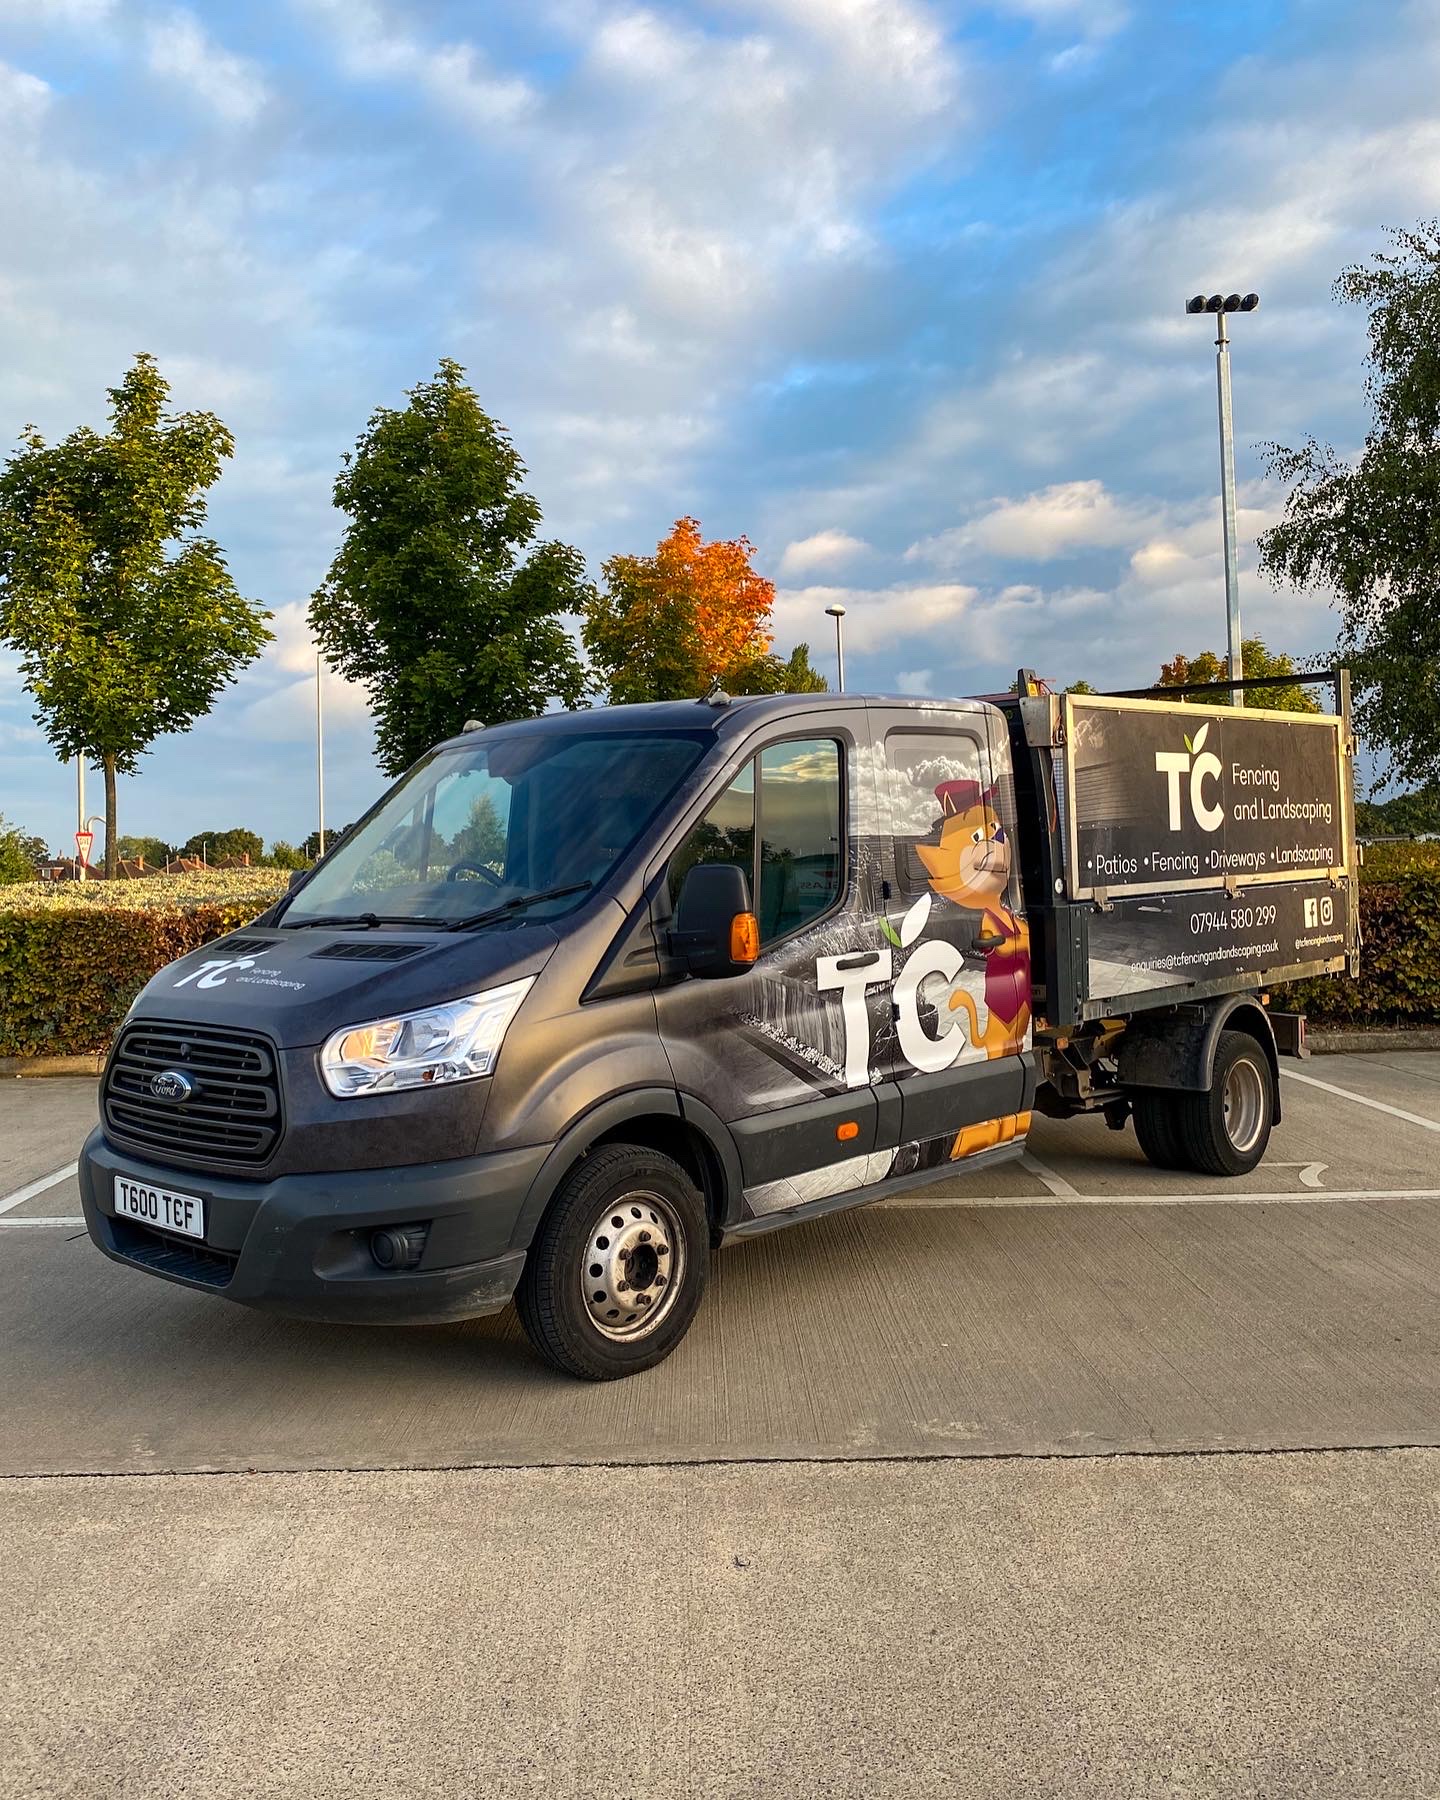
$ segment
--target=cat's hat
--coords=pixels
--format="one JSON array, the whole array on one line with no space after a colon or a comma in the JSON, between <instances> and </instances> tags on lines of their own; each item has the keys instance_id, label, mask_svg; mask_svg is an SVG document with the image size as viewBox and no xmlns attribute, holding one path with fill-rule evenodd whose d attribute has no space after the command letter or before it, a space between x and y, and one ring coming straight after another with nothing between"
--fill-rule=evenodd
<instances>
[{"instance_id":1,"label":"cat's hat","mask_svg":"<svg viewBox=\"0 0 1440 1800\"><path fill-rule=\"evenodd\" d=\"M942 807L943 815L948 816L967 813L979 806L991 803L995 792L993 785L985 786L978 780L970 778L944 780L935 787L934 792Z\"/></svg>"}]
</instances>

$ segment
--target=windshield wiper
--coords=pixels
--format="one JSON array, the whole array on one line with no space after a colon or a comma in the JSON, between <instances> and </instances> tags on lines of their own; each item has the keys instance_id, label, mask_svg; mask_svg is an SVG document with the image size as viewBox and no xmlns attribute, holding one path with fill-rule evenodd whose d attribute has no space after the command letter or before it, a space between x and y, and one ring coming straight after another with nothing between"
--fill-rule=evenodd
<instances>
[{"instance_id":1,"label":"windshield wiper","mask_svg":"<svg viewBox=\"0 0 1440 1800\"><path fill-rule=\"evenodd\" d=\"M367 929L375 929L385 924L437 927L444 925L442 920L406 915L378 915L372 911L354 915L329 915L300 919L288 924L288 929L303 929L319 927L361 927ZM286 928L286 921L282 917L281 926Z\"/></svg>"},{"instance_id":2,"label":"windshield wiper","mask_svg":"<svg viewBox=\"0 0 1440 1800\"><path fill-rule=\"evenodd\" d=\"M593 881L586 880L515 897L483 912L456 920L447 927L453 931L468 929L515 913L542 902L557 899L589 890L594 886Z\"/></svg>"}]
</instances>

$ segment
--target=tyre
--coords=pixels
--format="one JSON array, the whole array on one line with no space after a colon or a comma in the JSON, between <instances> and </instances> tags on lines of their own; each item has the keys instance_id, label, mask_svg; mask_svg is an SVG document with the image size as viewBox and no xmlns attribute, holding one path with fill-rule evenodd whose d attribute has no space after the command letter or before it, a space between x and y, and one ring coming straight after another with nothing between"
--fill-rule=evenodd
<instances>
[{"instance_id":1,"label":"tyre","mask_svg":"<svg viewBox=\"0 0 1440 1800\"><path fill-rule=\"evenodd\" d=\"M1175 1170L1185 1167L1186 1156L1180 1141L1177 1111L1177 1096L1170 1090L1138 1090L1132 1093L1132 1108L1136 1137L1144 1156L1154 1167L1165 1170Z\"/></svg>"},{"instance_id":2,"label":"tyre","mask_svg":"<svg viewBox=\"0 0 1440 1800\"><path fill-rule=\"evenodd\" d=\"M1257 1040L1242 1032L1222 1031L1214 1060L1212 1086L1207 1093L1177 1095L1178 1138L1186 1163L1198 1172L1221 1176L1239 1176L1254 1170L1266 1151L1273 1123L1275 1106L1274 1077L1265 1049Z\"/></svg>"},{"instance_id":3,"label":"tyre","mask_svg":"<svg viewBox=\"0 0 1440 1800\"><path fill-rule=\"evenodd\" d=\"M708 1269L709 1223L703 1198L684 1169L670 1157L640 1146L610 1145L591 1153L570 1172L553 1199L531 1247L515 1299L521 1322L534 1348L551 1365L583 1380L611 1380L650 1368L668 1356L688 1330L702 1297Z\"/></svg>"}]
</instances>

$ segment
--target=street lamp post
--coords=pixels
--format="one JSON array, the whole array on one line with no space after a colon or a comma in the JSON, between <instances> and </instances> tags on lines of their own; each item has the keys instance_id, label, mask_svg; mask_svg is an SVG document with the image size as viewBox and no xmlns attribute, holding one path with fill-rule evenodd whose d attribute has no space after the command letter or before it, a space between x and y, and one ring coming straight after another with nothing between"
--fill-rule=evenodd
<instances>
[{"instance_id":1,"label":"street lamp post","mask_svg":"<svg viewBox=\"0 0 1440 1800\"><path fill-rule=\"evenodd\" d=\"M1233 682L1244 678L1243 649L1238 590L1238 559L1231 381L1227 314L1253 311L1259 304L1259 295L1252 292L1245 295L1195 295L1186 304L1186 314L1214 314L1217 321L1217 387L1220 451L1222 517L1227 615L1227 645L1230 677ZM1243 690L1232 689L1232 704L1238 707L1244 705Z\"/></svg>"},{"instance_id":2,"label":"street lamp post","mask_svg":"<svg viewBox=\"0 0 1440 1800\"><path fill-rule=\"evenodd\" d=\"M827 615L835 618L836 647L838 682L837 691L843 693L845 689L845 679L843 637L843 621L847 610L844 605L837 602L825 608Z\"/></svg>"}]
</instances>

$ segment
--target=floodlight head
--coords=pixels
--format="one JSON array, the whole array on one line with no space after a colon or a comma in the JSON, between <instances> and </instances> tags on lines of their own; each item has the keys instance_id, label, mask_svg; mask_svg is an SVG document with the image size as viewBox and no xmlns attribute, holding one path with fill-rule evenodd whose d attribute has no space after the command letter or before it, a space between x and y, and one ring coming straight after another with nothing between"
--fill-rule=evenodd
<instances>
[{"instance_id":1,"label":"floodlight head","mask_svg":"<svg viewBox=\"0 0 1440 1800\"><path fill-rule=\"evenodd\" d=\"M1245 295L1240 302L1240 310L1248 312L1254 310L1259 306L1260 296L1256 293L1252 292Z\"/></svg>"},{"instance_id":2,"label":"floodlight head","mask_svg":"<svg viewBox=\"0 0 1440 1800\"><path fill-rule=\"evenodd\" d=\"M1240 310L1242 302L1239 294L1232 293L1224 299L1224 312L1233 313Z\"/></svg>"},{"instance_id":3,"label":"floodlight head","mask_svg":"<svg viewBox=\"0 0 1440 1800\"><path fill-rule=\"evenodd\" d=\"M846 609L844 605L837 602L826 607L825 611L828 615L838 619L843 618L846 614Z\"/></svg>"},{"instance_id":4,"label":"floodlight head","mask_svg":"<svg viewBox=\"0 0 1440 1800\"><path fill-rule=\"evenodd\" d=\"M1218 294L1211 294L1205 304L1205 310L1212 314L1222 312L1224 305L1224 301L1222 296Z\"/></svg>"},{"instance_id":5,"label":"floodlight head","mask_svg":"<svg viewBox=\"0 0 1440 1800\"><path fill-rule=\"evenodd\" d=\"M1204 294L1197 294L1187 301L1185 309L1187 314L1203 314L1206 307L1206 300Z\"/></svg>"}]
</instances>

